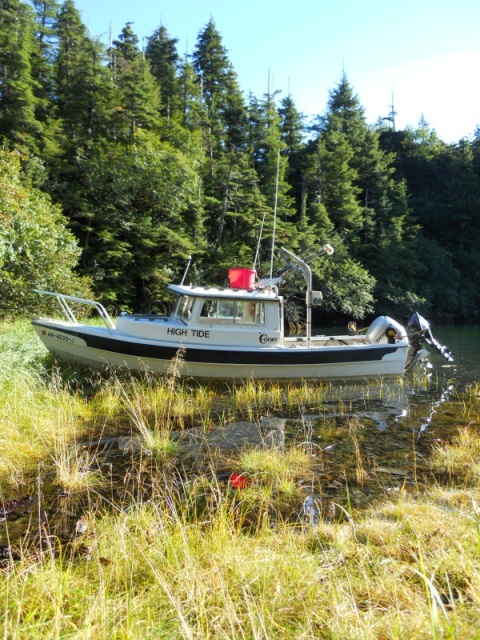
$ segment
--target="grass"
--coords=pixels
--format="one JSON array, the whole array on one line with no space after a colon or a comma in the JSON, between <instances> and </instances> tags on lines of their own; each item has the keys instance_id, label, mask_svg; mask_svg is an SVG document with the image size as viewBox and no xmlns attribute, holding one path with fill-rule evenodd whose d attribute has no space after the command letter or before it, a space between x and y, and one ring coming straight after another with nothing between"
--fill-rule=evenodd
<instances>
[{"instance_id":1,"label":"grass","mask_svg":"<svg viewBox=\"0 0 480 640\"><path fill-rule=\"evenodd\" d=\"M480 450L479 425L476 423L472 423L465 427L458 428L458 434L448 442L435 443L430 460L431 467L438 471L443 471L452 478L460 478L467 482L473 482L478 483L480 479Z\"/></svg>"},{"instance_id":2,"label":"grass","mask_svg":"<svg viewBox=\"0 0 480 640\"><path fill-rule=\"evenodd\" d=\"M113 638L400 638L477 638L480 577L478 562L478 531L472 519L472 498L480 500L479 490L466 492L433 489L420 499L406 497L381 503L355 518L355 528L342 523L323 523L306 531L279 521L274 529L261 522L254 535L245 535L227 496L202 523L191 524L185 507L175 502L172 495L159 493L148 503L97 520L93 529L83 537L79 554L46 552L41 558L25 558L13 565L5 575L0 595L4 611L4 636L10 638L58 637Z\"/></svg>"},{"instance_id":3,"label":"grass","mask_svg":"<svg viewBox=\"0 0 480 640\"><path fill-rule=\"evenodd\" d=\"M211 426L221 430L228 420L260 420L261 415L289 415L300 419L306 411L319 411L329 391L337 398L336 411L353 411L344 388L325 385L263 385L252 381L225 391L220 411L215 403L220 390L180 381L174 371L168 377L96 377L77 383L67 369L56 371L30 335L27 324L0 327L1 346L13 359L0 379L0 485L4 501L29 490L42 506L37 488L62 492L56 501L70 535L61 535L50 511L27 535L11 543L3 563L0 597L3 636L10 639L49 638L141 639L174 638L211 639L428 639L475 639L480 615L480 496L478 460L479 385L472 385L458 398L454 420L458 428L454 437L435 442L427 454L414 451L424 476L413 484L399 484L396 492L382 493L363 510L337 505L337 513L307 521L300 510L307 491L318 496L331 479L320 452L295 439L270 448L261 445L228 455L223 475L215 471L216 453L206 450ZM352 468L343 476L360 491L375 480L361 422L345 417L345 435ZM109 487L100 444L121 432L135 440L139 449L122 455L124 495L120 500ZM180 463L182 439L191 426L196 426L203 458L187 474ZM227 475L234 471L246 481L234 484ZM85 529L74 525L80 508ZM395 390L386 384L381 392L387 396Z\"/></svg>"}]
</instances>

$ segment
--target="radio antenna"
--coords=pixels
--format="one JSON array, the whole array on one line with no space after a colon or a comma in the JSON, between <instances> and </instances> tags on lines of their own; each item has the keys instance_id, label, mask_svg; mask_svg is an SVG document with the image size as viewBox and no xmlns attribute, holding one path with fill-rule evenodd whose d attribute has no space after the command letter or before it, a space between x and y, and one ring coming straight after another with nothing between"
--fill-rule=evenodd
<instances>
[{"instance_id":1,"label":"radio antenna","mask_svg":"<svg viewBox=\"0 0 480 640\"><path fill-rule=\"evenodd\" d=\"M276 226L277 207L278 199L279 180L280 158L280 148L278 149L277 162L276 187L275 190L274 213L273 225L272 242L271 251L270 274L270 278L274 277L273 276L273 272L274 250L275 246Z\"/></svg>"}]
</instances>

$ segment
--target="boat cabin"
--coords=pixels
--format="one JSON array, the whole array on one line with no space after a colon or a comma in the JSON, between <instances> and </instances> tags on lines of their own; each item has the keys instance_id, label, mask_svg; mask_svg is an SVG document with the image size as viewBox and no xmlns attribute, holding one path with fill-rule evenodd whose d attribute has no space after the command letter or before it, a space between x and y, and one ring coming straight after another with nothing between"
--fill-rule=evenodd
<instances>
[{"instance_id":1,"label":"boat cabin","mask_svg":"<svg viewBox=\"0 0 480 640\"><path fill-rule=\"evenodd\" d=\"M179 285L171 285L167 288L177 296L172 313L167 316L143 315L122 315L117 318L116 330L121 333L143 338L180 342L184 344L210 344L208 345L277 347L283 343L283 298L271 288L253 290Z\"/></svg>"}]
</instances>

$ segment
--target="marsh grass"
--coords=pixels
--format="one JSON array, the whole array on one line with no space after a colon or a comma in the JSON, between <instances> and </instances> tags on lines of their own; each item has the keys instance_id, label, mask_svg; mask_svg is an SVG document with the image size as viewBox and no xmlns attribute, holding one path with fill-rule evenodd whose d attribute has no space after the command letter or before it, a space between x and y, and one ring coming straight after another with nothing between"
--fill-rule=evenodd
<instances>
[{"instance_id":1,"label":"marsh grass","mask_svg":"<svg viewBox=\"0 0 480 640\"><path fill-rule=\"evenodd\" d=\"M246 450L240 453L237 463L238 467L245 475L250 485L267 487L269 492L279 492L285 495L297 495L296 487L299 480L310 478L313 459L306 451L299 448L293 448L285 451L256 449Z\"/></svg>"},{"instance_id":2,"label":"marsh grass","mask_svg":"<svg viewBox=\"0 0 480 640\"><path fill-rule=\"evenodd\" d=\"M137 504L127 510L100 518L81 540L87 555L45 553L42 563L25 558L9 568L0 587L5 638L63 637L128 638L312 638L475 638L479 604L480 576L477 558L478 531L472 520L472 496L479 501L479 492L432 489L420 500L403 496L397 501L380 502L363 514L354 514L354 530L350 523L326 523L307 529L278 520L273 528L266 518L259 518L255 531L246 535L238 506L229 494L222 494L211 486L215 499L201 520L193 526L188 505L164 488L152 497L148 504Z\"/></svg>"},{"instance_id":3,"label":"marsh grass","mask_svg":"<svg viewBox=\"0 0 480 640\"><path fill-rule=\"evenodd\" d=\"M438 472L444 472L452 479L456 479L462 482L470 482L477 483L480 479L480 438L479 425L472 422L469 426L458 428L458 434L452 438L450 442L438 442L434 445L429 462L431 468Z\"/></svg>"},{"instance_id":4,"label":"marsh grass","mask_svg":"<svg viewBox=\"0 0 480 640\"><path fill-rule=\"evenodd\" d=\"M250 379L241 385L235 385L231 388L230 403L233 410L238 414L254 419L261 413L267 411L275 412L281 410L283 415L293 411L297 415L309 409L320 406L324 401L327 394L332 388L331 384L320 382L316 384L298 383L278 384Z\"/></svg>"},{"instance_id":5,"label":"marsh grass","mask_svg":"<svg viewBox=\"0 0 480 640\"><path fill-rule=\"evenodd\" d=\"M84 446L80 445L75 442L77 436L75 432L60 432L54 440L51 448L50 455L53 464L54 480L54 484L63 490L71 493L75 493L87 490L93 487L102 485L103 481L97 456L95 450L92 452Z\"/></svg>"},{"instance_id":6,"label":"marsh grass","mask_svg":"<svg viewBox=\"0 0 480 640\"><path fill-rule=\"evenodd\" d=\"M87 479L91 481L95 477L85 469L90 466L82 452L76 449L74 444L76 437L92 419L91 408L79 389L75 389L63 372L55 367L51 358L35 335L27 321L18 321L14 323L0 323L0 349L2 356L2 366L0 370L0 488L4 496L23 487L28 489L35 476L39 464L50 458L57 473L59 484L80 485Z\"/></svg>"},{"instance_id":7,"label":"marsh grass","mask_svg":"<svg viewBox=\"0 0 480 640\"><path fill-rule=\"evenodd\" d=\"M164 463L178 454L161 448L194 424L207 432L211 425L231 418L283 413L297 416L320 409L329 390L336 400L335 411L349 413L352 408L342 388L319 385L276 386L253 383L231 389L232 405L219 415L213 405L215 390L167 377L113 377L90 380L87 391L60 374L33 348L19 356L14 367L0 381L7 392L0 397L0 479L3 496L38 479L41 464L43 478L74 493L64 507L66 533L80 503L88 526L75 528L69 541L56 532L53 521L37 527L44 537L41 547L21 542L4 561L0 592L3 637L11 639L55 638L136 639L180 638L205 639L376 639L434 638L468 640L476 638L480 607L480 490L478 486L478 384L463 395L463 415L470 423L450 441L437 442L425 464L430 467L432 481L380 496L360 512L347 499L347 508L337 505L344 516L305 521L299 509L306 488L319 495L327 477L318 473L319 459L303 442L271 450L259 447L232 455L227 464L249 481L236 488L217 472L214 451L207 458L201 474L189 476ZM123 480L126 497L114 503L109 494L98 492L98 449L81 447L92 432L102 436L111 422L141 439L140 451L130 456ZM362 447L362 425L345 418L345 435L355 468L348 478L347 497L351 484L371 483L369 457ZM339 431L325 418L324 444ZM151 455L152 440L160 437L157 455ZM15 336L7 349L20 342ZM392 394L387 385L382 392Z\"/></svg>"}]
</instances>

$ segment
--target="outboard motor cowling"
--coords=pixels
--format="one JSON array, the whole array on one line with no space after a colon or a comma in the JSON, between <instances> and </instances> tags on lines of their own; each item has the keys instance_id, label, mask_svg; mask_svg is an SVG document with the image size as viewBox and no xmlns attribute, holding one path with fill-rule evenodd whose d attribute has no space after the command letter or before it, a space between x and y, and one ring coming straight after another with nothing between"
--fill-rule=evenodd
<instances>
[{"instance_id":1,"label":"outboard motor cowling","mask_svg":"<svg viewBox=\"0 0 480 640\"><path fill-rule=\"evenodd\" d=\"M407 329L409 341L411 348L411 358L412 364L416 361L415 357L420 350L422 344L427 344L431 346L449 362L453 362L453 353L445 346L440 345L433 336L431 331L429 322L417 312L412 314L412 315L407 324Z\"/></svg>"},{"instance_id":2,"label":"outboard motor cowling","mask_svg":"<svg viewBox=\"0 0 480 640\"><path fill-rule=\"evenodd\" d=\"M378 316L371 324L368 328L365 335L367 342L373 344L381 342L387 342L393 345L397 340L406 338L407 334L404 327L388 316Z\"/></svg>"}]
</instances>

